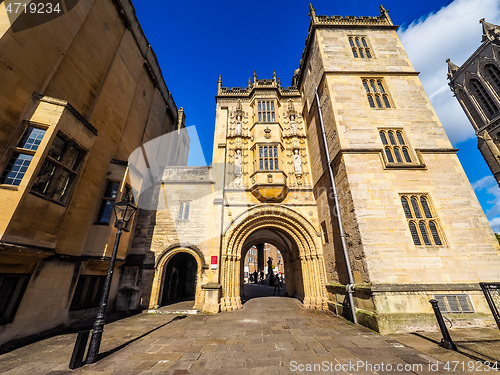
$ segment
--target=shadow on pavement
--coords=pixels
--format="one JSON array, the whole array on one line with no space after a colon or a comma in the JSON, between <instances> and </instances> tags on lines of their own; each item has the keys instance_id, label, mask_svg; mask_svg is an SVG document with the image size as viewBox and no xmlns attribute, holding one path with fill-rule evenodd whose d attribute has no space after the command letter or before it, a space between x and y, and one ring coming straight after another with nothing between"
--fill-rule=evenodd
<instances>
[{"instance_id":1,"label":"shadow on pavement","mask_svg":"<svg viewBox=\"0 0 500 375\"><path fill-rule=\"evenodd\" d=\"M130 344L142 338L163 327L169 324L178 320L181 320L187 317L186 315L182 315L174 317L171 321L170 321L163 324L147 332L118 346L115 348L99 354L98 357L98 361L103 359L111 355L124 348ZM85 361L83 364L85 365Z\"/></svg>"},{"instance_id":2,"label":"shadow on pavement","mask_svg":"<svg viewBox=\"0 0 500 375\"><path fill-rule=\"evenodd\" d=\"M500 340L485 340L463 341L454 340L454 342L457 347L457 352L473 360L482 362L482 364L500 362ZM440 342L432 338L415 332L411 334L414 335L439 345Z\"/></svg>"}]
</instances>

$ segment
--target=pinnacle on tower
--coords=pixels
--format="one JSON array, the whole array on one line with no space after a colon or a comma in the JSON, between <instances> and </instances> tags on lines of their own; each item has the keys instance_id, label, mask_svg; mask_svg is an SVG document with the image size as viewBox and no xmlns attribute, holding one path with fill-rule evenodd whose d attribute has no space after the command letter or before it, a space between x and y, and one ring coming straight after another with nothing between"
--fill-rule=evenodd
<instances>
[{"instance_id":1,"label":"pinnacle on tower","mask_svg":"<svg viewBox=\"0 0 500 375\"><path fill-rule=\"evenodd\" d=\"M498 34L500 34L500 27L496 25L486 22L484 18L483 18L479 21L482 25L483 29L482 42L484 42L488 40L492 40L496 39Z\"/></svg>"},{"instance_id":2,"label":"pinnacle on tower","mask_svg":"<svg viewBox=\"0 0 500 375\"><path fill-rule=\"evenodd\" d=\"M446 61L448 64L448 79L451 79L452 75L460 68L457 65L450 61L452 60L448 59Z\"/></svg>"},{"instance_id":3,"label":"pinnacle on tower","mask_svg":"<svg viewBox=\"0 0 500 375\"><path fill-rule=\"evenodd\" d=\"M313 6L311 2L309 5L309 17L310 15L311 19L314 19L316 16L316 12L315 14L316 9Z\"/></svg>"}]
</instances>

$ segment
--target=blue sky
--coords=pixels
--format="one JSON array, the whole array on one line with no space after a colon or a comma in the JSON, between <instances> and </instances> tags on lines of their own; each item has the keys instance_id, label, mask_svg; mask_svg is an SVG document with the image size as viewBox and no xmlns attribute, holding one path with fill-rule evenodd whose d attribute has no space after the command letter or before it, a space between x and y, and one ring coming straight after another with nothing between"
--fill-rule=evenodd
<instances>
[{"instance_id":1,"label":"blue sky","mask_svg":"<svg viewBox=\"0 0 500 375\"><path fill-rule=\"evenodd\" d=\"M211 162L215 113L215 98L218 76L222 75L223 86L244 86L255 69L259 78L271 78L274 69L284 85L289 85L294 70L298 67L309 25L308 1L294 0L263 1L196 1L134 0L134 5L141 25L158 58L166 82L178 107L184 107L187 118L186 125L195 125L207 163ZM473 130L447 85L445 59L450 58L459 66L480 45L482 30L478 19L485 17L488 22L500 24L500 0L426 0L407 2L390 0L383 2L394 23L400 25L399 35L416 70L421 72L420 78L454 146L460 149L458 154L467 175L494 230L500 233L500 195L500 191L477 148ZM321 0L312 2L318 15L379 16L379 1L358 0L332 1Z\"/></svg>"}]
</instances>

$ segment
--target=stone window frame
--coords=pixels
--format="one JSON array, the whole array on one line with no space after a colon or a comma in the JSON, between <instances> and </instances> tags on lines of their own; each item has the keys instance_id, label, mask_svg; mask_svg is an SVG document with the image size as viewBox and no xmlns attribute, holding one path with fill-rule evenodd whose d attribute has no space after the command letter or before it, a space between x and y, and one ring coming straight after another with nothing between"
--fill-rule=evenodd
<instances>
[{"instance_id":1,"label":"stone window frame","mask_svg":"<svg viewBox=\"0 0 500 375\"><path fill-rule=\"evenodd\" d=\"M477 105L477 106L489 122L500 114L500 107L497 102L493 99L483 83L481 78L477 76L474 76L468 79L466 87L469 94L471 98Z\"/></svg>"},{"instance_id":2,"label":"stone window frame","mask_svg":"<svg viewBox=\"0 0 500 375\"><path fill-rule=\"evenodd\" d=\"M348 39L351 50L354 58L358 58L369 59L374 58L372 49L369 44L367 36L363 35L348 35Z\"/></svg>"},{"instance_id":3,"label":"stone window frame","mask_svg":"<svg viewBox=\"0 0 500 375\"><path fill-rule=\"evenodd\" d=\"M414 245L426 247L431 246L446 246L445 237L440 225L438 219L434 213L435 211L432 206L429 194L425 193L400 193L400 200L403 209L403 213L407 220L407 223ZM423 202L426 202L425 206Z\"/></svg>"},{"instance_id":4,"label":"stone window frame","mask_svg":"<svg viewBox=\"0 0 500 375\"><path fill-rule=\"evenodd\" d=\"M367 96L368 103L370 108L379 109L387 109L394 108L394 104L390 97L387 86L382 77L361 77L363 88Z\"/></svg>"},{"instance_id":5,"label":"stone window frame","mask_svg":"<svg viewBox=\"0 0 500 375\"><path fill-rule=\"evenodd\" d=\"M94 308L99 306L106 277L105 275L79 275L79 277L74 292L69 310L73 311Z\"/></svg>"},{"instance_id":6,"label":"stone window frame","mask_svg":"<svg viewBox=\"0 0 500 375\"><path fill-rule=\"evenodd\" d=\"M15 147L12 147L10 151L11 155L0 178L0 184L2 185L15 186L16 187L20 185L38 149L41 142L46 134L48 128L32 122L27 122L24 130ZM34 137L31 136L35 133Z\"/></svg>"},{"instance_id":7,"label":"stone window frame","mask_svg":"<svg viewBox=\"0 0 500 375\"><path fill-rule=\"evenodd\" d=\"M259 143L255 145L256 163L255 171L281 171L280 166L279 158L280 152L280 143ZM267 161L268 167L272 164L273 168L264 168ZM269 156L269 150L271 150L274 156ZM267 150L267 155L265 154ZM271 164L268 162L271 161Z\"/></svg>"},{"instance_id":8,"label":"stone window frame","mask_svg":"<svg viewBox=\"0 0 500 375\"><path fill-rule=\"evenodd\" d=\"M0 273L0 293L8 295L0 306L0 325L7 324L13 321L24 294L25 292L31 276L30 274Z\"/></svg>"},{"instance_id":9,"label":"stone window frame","mask_svg":"<svg viewBox=\"0 0 500 375\"><path fill-rule=\"evenodd\" d=\"M259 123L276 123L276 108L277 104L276 104L274 99L256 99L257 118Z\"/></svg>"},{"instance_id":10,"label":"stone window frame","mask_svg":"<svg viewBox=\"0 0 500 375\"><path fill-rule=\"evenodd\" d=\"M390 163L399 166L412 165L412 166L416 164L416 159L403 129L401 128L378 128L379 138L383 146L383 155L386 165Z\"/></svg>"},{"instance_id":11,"label":"stone window frame","mask_svg":"<svg viewBox=\"0 0 500 375\"><path fill-rule=\"evenodd\" d=\"M111 220L113 213L113 206L119 193L121 181L111 180L107 179L104 190L102 196L101 201L97 215L94 225L95 224L107 225Z\"/></svg>"},{"instance_id":12,"label":"stone window frame","mask_svg":"<svg viewBox=\"0 0 500 375\"><path fill-rule=\"evenodd\" d=\"M80 176L87 152L88 151L76 141L63 132L59 130L55 135L49 148L48 152L39 169L38 174L32 184L30 192L35 195L61 205L66 206L70 201L79 176ZM63 143L61 150L57 150L57 138ZM69 150L76 151L76 154L70 155ZM64 183L65 173L67 178ZM52 167L51 171L48 170Z\"/></svg>"}]
</instances>

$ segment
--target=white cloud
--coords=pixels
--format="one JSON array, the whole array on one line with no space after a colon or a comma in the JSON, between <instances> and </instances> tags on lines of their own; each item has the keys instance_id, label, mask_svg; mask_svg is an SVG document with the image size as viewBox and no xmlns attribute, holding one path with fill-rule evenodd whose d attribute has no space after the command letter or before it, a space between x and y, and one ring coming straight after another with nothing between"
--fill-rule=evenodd
<instances>
[{"instance_id":1,"label":"white cloud","mask_svg":"<svg viewBox=\"0 0 500 375\"><path fill-rule=\"evenodd\" d=\"M416 70L421 72L420 79L444 127L447 134L454 145L470 138L474 137L474 130L457 101L448 87L446 58L460 66L481 44L482 28L478 20L486 17L486 21L495 24L500 24L500 0L455 0L447 6L442 8L438 11L416 21L405 29L401 29L398 33L407 52Z\"/></svg>"},{"instance_id":2,"label":"white cloud","mask_svg":"<svg viewBox=\"0 0 500 375\"><path fill-rule=\"evenodd\" d=\"M481 190L487 187L490 187L496 184L496 182L493 176L489 175L488 175L473 183L470 185L472 186L474 190Z\"/></svg>"}]
</instances>

